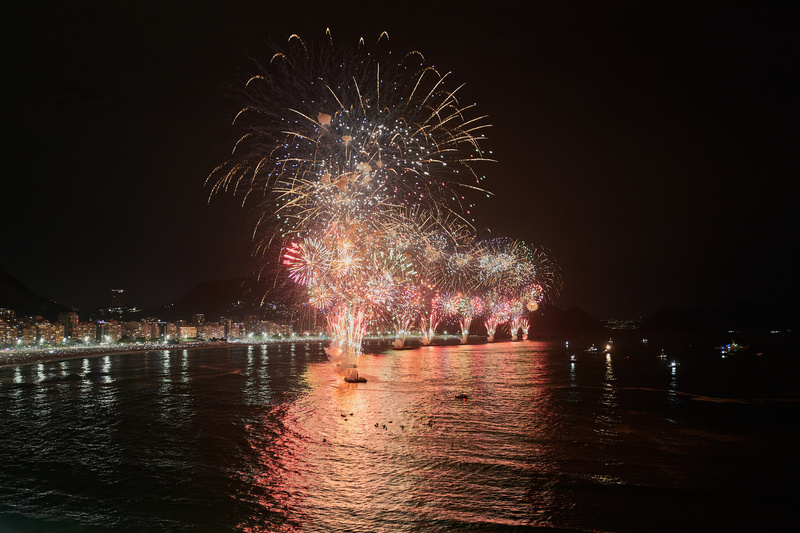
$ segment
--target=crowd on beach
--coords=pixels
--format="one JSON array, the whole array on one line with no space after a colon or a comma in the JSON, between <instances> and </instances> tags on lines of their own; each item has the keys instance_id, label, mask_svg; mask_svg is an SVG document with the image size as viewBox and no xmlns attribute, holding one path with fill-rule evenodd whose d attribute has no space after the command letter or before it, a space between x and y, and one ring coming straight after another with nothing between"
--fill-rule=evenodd
<instances>
[{"instance_id":1,"label":"crowd on beach","mask_svg":"<svg viewBox=\"0 0 800 533\"><path fill-rule=\"evenodd\" d=\"M259 340L245 339L232 341L222 340L183 340L179 343L171 342L146 342L111 344L103 344L54 347L50 346L42 347L0 348L0 367L23 365L90 357L98 357L113 354L158 350L193 349L212 347L234 343L238 345L261 344L281 344L301 342L325 342L325 337L293 337L279 339Z\"/></svg>"},{"instance_id":2,"label":"crowd on beach","mask_svg":"<svg viewBox=\"0 0 800 533\"><path fill-rule=\"evenodd\" d=\"M44 348L30 347L0 350L0 366L12 366L87 357L97 357L112 354L153 350L195 348L207 346L217 346L221 342L213 341L191 341L178 344L153 342L95 345L88 345L64 347L48 347Z\"/></svg>"}]
</instances>

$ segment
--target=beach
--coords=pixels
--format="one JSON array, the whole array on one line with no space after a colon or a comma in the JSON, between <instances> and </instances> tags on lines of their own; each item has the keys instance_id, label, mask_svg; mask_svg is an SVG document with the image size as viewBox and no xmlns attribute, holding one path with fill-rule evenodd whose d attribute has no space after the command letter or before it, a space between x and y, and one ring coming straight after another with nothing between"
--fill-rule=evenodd
<instances>
[{"instance_id":1,"label":"beach","mask_svg":"<svg viewBox=\"0 0 800 533\"><path fill-rule=\"evenodd\" d=\"M45 349L28 349L0 351L0 368L63 361L67 360L100 357L119 354L158 350L197 349L225 346L230 343L217 341L194 341L179 343L141 343L118 345L106 345L59 348L49 347ZM235 343L238 345L247 343Z\"/></svg>"}]
</instances>

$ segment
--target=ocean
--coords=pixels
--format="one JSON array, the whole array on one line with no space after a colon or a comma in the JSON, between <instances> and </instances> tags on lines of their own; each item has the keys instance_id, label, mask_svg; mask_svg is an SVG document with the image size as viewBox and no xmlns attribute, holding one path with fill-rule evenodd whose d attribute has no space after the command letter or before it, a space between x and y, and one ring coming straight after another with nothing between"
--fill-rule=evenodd
<instances>
[{"instance_id":1,"label":"ocean","mask_svg":"<svg viewBox=\"0 0 800 533\"><path fill-rule=\"evenodd\" d=\"M367 383L345 383L318 343L162 350L38 364L0 369L0 532L230 531L258 532L539 531L700 531L793 530L798 522L799 359L793 337L778 333L752 339L749 348L722 358L711 338L670 336L644 341L637 332L617 333L606 355L607 336L420 348L363 355L357 368Z\"/></svg>"}]
</instances>

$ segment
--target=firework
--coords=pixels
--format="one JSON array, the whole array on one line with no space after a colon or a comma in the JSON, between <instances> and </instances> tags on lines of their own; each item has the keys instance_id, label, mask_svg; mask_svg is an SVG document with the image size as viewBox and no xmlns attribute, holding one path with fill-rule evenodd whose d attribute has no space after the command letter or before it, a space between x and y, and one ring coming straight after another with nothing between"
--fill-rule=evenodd
<instances>
[{"instance_id":1,"label":"firework","mask_svg":"<svg viewBox=\"0 0 800 533\"><path fill-rule=\"evenodd\" d=\"M308 44L295 35L275 51L268 64L256 64L256 74L243 80L240 96L244 105L232 121L239 134L229 159L210 173L211 193L231 192L257 213L253 231L257 252L267 258L280 249L278 262L264 261L265 272L274 266L279 276L301 289L303 302L325 315L331 339L330 356L348 367L357 364L363 337L369 327L391 326L396 332L395 346L401 347L416 322L423 334L423 343L430 343L444 316L459 321L463 343L475 318L483 315L492 339L497 325L508 322L517 329L523 327L524 315L561 288L556 264L540 249L507 238L477 243L470 215L474 193L485 193L477 167L486 160L480 145L487 122L472 106L459 103L459 87L451 88L449 75L441 75L417 51L397 56L385 47L389 38L383 33L374 47L336 47L329 35L322 44Z\"/></svg>"},{"instance_id":2,"label":"firework","mask_svg":"<svg viewBox=\"0 0 800 533\"><path fill-rule=\"evenodd\" d=\"M535 312L544 299L554 299L561 287L561 279L557 265L543 249L534 247L524 242L503 238L480 242L477 261L478 275L484 293L486 312L485 324L490 341L493 340L498 325L507 322L511 330L512 340L516 340L519 330L523 329L523 338L527 336L529 321L522 315L526 312Z\"/></svg>"},{"instance_id":3,"label":"firework","mask_svg":"<svg viewBox=\"0 0 800 533\"><path fill-rule=\"evenodd\" d=\"M340 210L379 210L393 206L424 205L463 214L466 190L483 190L474 163L486 160L479 146L486 117L473 116L473 105L460 105L457 96L459 88L449 90L446 77L425 64L420 53L411 53L396 57L381 47L387 39L375 47L334 48L332 38L320 46L308 46L295 35L266 65L257 67L258 73L246 81L241 96L245 103L233 122L242 131L229 160L212 172L213 192L227 190L240 194L244 200L255 200L258 211L277 215L260 218L260 225L274 224L282 236L301 233Z\"/></svg>"}]
</instances>

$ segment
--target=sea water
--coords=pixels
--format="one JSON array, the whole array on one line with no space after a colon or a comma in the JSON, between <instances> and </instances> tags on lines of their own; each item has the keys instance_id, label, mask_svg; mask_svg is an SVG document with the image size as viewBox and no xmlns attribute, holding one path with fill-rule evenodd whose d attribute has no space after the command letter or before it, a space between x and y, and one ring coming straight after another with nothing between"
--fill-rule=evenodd
<instances>
[{"instance_id":1,"label":"sea water","mask_svg":"<svg viewBox=\"0 0 800 533\"><path fill-rule=\"evenodd\" d=\"M722 358L707 339L666 338L656 342L629 335L606 348L607 337L429 347L362 355L357 368L368 383L346 384L319 344L224 346L208 349L141 352L0 369L0 532L203 531L291 532L300 531L531 531L539 528L590 531L792 530L797 524L798 423L800 412L797 359L790 343L773 342Z\"/></svg>"}]
</instances>

